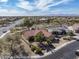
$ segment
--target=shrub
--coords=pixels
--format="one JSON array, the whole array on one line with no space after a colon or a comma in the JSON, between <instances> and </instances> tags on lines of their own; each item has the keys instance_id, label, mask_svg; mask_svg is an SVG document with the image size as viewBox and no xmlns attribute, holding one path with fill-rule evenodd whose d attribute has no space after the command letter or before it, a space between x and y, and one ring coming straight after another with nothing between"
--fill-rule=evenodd
<instances>
[{"instance_id":1,"label":"shrub","mask_svg":"<svg viewBox=\"0 0 79 59\"><path fill-rule=\"evenodd\" d=\"M40 32L36 34L34 38L35 40L35 41L39 42L44 41L44 34L41 32Z\"/></svg>"},{"instance_id":2,"label":"shrub","mask_svg":"<svg viewBox=\"0 0 79 59\"><path fill-rule=\"evenodd\" d=\"M31 48L32 51L35 51L37 47L32 45Z\"/></svg>"},{"instance_id":3,"label":"shrub","mask_svg":"<svg viewBox=\"0 0 79 59\"><path fill-rule=\"evenodd\" d=\"M62 38L65 40L69 40L70 42L71 38L72 37L66 37Z\"/></svg>"},{"instance_id":4,"label":"shrub","mask_svg":"<svg viewBox=\"0 0 79 59\"><path fill-rule=\"evenodd\" d=\"M42 49L40 48L36 48L36 49L35 53L38 54L42 54Z\"/></svg>"},{"instance_id":5,"label":"shrub","mask_svg":"<svg viewBox=\"0 0 79 59\"><path fill-rule=\"evenodd\" d=\"M42 49L38 47L32 45L31 48L32 51L35 51L36 54L42 54Z\"/></svg>"},{"instance_id":6,"label":"shrub","mask_svg":"<svg viewBox=\"0 0 79 59\"><path fill-rule=\"evenodd\" d=\"M68 35L70 36L74 36L76 35L72 32L74 31L72 31L68 32Z\"/></svg>"},{"instance_id":7,"label":"shrub","mask_svg":"<svg viewBox=\"0 0 79 59\"><path fill-rule=\"evenodd\" d=\"M51 44L53 42L49 39L48 39L45 41L49 44Z\"/></svg>"}]
</instances>

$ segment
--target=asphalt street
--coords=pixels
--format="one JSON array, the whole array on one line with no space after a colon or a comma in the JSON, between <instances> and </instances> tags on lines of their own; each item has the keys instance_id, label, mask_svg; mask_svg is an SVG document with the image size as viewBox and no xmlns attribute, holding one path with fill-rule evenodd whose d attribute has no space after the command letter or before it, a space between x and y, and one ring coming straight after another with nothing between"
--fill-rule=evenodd
<instances>
[{"instance_id":1,"label":"asphalt street","mask_svg":"<svg viewBox=\"0 0 79 59\"><path fill-rule=\"evenodd\" d=\"M5 27L0 27L0 37L2 35L5 30L6 32L12 28L13 28L17 25L22 23L23 22L22 18L21 20L18 20L9 25Z\"/></svg>"},{"instance_id":2,"label":"asphalt street","mask_svg":"<svg viewBox=\"0 0 79 59\"><path fill-rule=\"evenodd\" d=\"M52 55L47 56L43 58L40 59L78 59L78 56L75 55L75 50L79 49L79 41L76 41L72 43L66 46L65 46L57 51L53 53L52 51Z\"/></svg>"}]
</instances>

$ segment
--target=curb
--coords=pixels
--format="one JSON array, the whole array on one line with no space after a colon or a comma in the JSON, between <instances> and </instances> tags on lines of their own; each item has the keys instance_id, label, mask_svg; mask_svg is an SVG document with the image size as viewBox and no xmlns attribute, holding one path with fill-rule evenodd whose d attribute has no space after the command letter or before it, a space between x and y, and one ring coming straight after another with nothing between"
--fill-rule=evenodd
<instances>
[{"instance_id":1,"label":"curb","mask_svg":"<svg viewBox=\"0 0 79 59\"><path fill-rule=\"evenodd\" d=\"M4 33L0 36L0 39L4 37L6 34L10 33L10 30Z\"/></svg>"},{"instance_id":2,"label":"curb","mask_svg":"<svg viewBox=\"0 0 79 59\"><path fill-rule=\"evenodd\" d=\"M60 49L70 44L75 42L75 40L72 40L72 41L65 43L64 44L60 46L55 49L51 50L53 51L51 52L51 51L46 53L42 56L37 55L35 56L29 56L26 58L37 58L35 59L40 58L42 58L48 56L53 54L51 53L53 52L54 53L58 51Z\"/></svg>"},{"instance_id":3,"label":"curb","mask_svg":"<svg viewBox=\"0 0 79 59\"><path fill-rule=\"evenodd\" d=\"M35 59L39 58L42 58L48 56L53 54L51 53L53 52L54 53L58 51L60 49L70 44L75 42L77 40L73 40L68 42L67 42L56 48L52 50L52 52L51 51L50 51L46 53L42 56L37 55L35 56L27 56L27 58L37 58ZM10 33L10 30L8 31L2 35L1 34L0 39L4 37L6 34Z\"/></svg>"}]
</instances>

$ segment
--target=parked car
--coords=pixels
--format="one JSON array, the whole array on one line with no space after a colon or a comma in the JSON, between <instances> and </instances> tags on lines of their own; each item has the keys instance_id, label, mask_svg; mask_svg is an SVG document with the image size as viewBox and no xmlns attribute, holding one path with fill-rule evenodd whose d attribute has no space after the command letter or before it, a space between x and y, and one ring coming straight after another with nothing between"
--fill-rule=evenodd
<instances>
[{"instance_id":1,"label":"parked car","mask_svg":"<svg viewBox=\"0 0 79 59\"><path fill-rule=\"evenodd\" d=\"M79 55L79 50L76 50L75 53L78 57Z\"/></svg>"},{"instance_id":2,"label":"parked car","mask_svg":"<svg viewBox=\"0 0 79 59\"><path fill-rule=\"evenodd\" d=\"M71 39L79 41L79 36L75 36Z\"/></svg>"},{"instance_id":3,"label":"parked car","mask_svg":"<svg viewBox=\"0 0 79 59\"><path fill-rule=\"evenodd\" d=\"M4 30L3 33L7 32L8 31Z\"/></svg>"}]
</instances>

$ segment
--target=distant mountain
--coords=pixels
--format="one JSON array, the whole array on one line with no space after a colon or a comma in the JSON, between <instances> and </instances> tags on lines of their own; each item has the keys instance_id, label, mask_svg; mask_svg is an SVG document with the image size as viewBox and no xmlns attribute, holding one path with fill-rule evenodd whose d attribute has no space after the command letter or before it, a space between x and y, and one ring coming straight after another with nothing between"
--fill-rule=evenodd
<instances>
[{"instance_id":1,"label":"distant mountain","mask_svg":"<svg viewBox=\"0 0 79 59\"><path fill-rule=\"evenodd\" d=\"M50 14L47 16L79 16L79 14Z\"/></svg>"}]
</instances>

